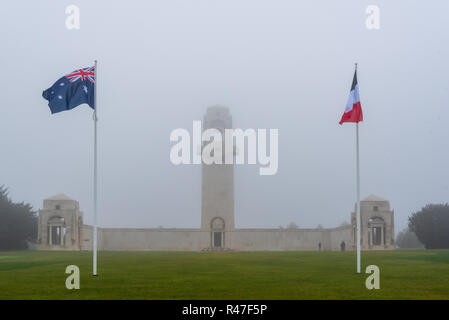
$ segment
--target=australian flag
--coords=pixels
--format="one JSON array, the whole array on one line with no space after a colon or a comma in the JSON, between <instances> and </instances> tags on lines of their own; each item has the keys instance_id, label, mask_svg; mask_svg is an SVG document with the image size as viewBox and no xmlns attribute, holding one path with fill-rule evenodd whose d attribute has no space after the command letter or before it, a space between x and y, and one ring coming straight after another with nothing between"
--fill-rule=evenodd
<instances>
[{"instance_id":1,"label":"australian flag","mask_svg":"<svg viewBox=\"0 0 449 320\"><path fill-rule=\"evenodd\" d=\"M95 109L94 101L95 87L95 67L90 67L88 68L78 69L56 81L51 87L43 92L43 98L48 100L50 109L52 114L63 111L72 109L81 104L86 103L93 109Z\"/></svg>"}]
</instances>

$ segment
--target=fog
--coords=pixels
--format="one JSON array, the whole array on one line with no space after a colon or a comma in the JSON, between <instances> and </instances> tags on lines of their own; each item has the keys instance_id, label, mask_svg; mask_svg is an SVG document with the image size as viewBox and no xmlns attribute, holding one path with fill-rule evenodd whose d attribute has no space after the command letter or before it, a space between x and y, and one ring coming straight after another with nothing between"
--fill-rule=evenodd
<instances>
[{"instance_id":1,"label":"fog","mask_svg":"<svg viewBox=\"0 0 449 320\"><path fill-rule=\"evenodd\" d=\"M449 190L449 88L448 1L297 1L233 0L121 1L17 1L1 4L1 60L0 183L8 187L12 200L30 202L36 210L41 208L43 199L61 192L79 201L86 223L92 223L93 124L92 111L86 104L52 116L42 93L59 78L77 68L90 66L98 59L99 226L132 227L199 227L201 210L201 165L173 165L170 161L170 133L178 127L192 131L192 121L201 120L208 106L219 104L229 106L235 128L279 129L279 168L276 175L259 176L259 165L235 165L235 227L275 227L293 222L302 227L332 227L348 221L356 200L355 177L355 124L338 124L345 107L356 62L364 120L360 125L361 197L373 194L388 199L395 212L396 233L406 226L408 216L426 204L447 202ZM81 29L67 30L65 9L70 3L79 6ZM367 6L372 4L380 7L380 30L368 30L365 25Z\"/></svg>"}]
</instances>

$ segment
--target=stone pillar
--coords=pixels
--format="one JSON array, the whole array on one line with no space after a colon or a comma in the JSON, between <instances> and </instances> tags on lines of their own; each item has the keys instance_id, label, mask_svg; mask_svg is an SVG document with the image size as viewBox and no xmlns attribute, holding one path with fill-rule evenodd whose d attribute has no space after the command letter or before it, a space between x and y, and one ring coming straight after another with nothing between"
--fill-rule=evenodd
<instances>
[{"instance_id":1,"label":"stone pillar","mask_svg":"<svg viewBox=\"0 0 449 320\"><path fill-rule=\"evenodd\" d=\"M385 226L382 226L381 229L381 244L382 246L385 245L384 238L384 230Z\"/></svg>"},{"instance_id":2,"label":"stone pillar","mask_svg":"<svg viewBox=\"0 0 449 320\"><path fill-rule=\"evenodd\" d=\"M49 244L51 247L52 243L52 228L53 228L51 224L49 226Z\"/></svg>"}]
</instances>

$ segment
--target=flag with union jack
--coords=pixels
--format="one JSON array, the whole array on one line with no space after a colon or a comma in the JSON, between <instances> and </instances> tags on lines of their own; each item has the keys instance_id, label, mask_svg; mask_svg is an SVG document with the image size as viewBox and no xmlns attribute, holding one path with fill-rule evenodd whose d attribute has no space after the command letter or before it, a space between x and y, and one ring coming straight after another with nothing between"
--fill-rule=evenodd
<instances>
[{"instance_id":1,"label":"flag with union jack","mask_svg":"<svg viewBox=\"0 0 449 320\"><path fill-rule=\"evenodd\" d=\"M72 109L84 103L88 104L93 109L95 108L94 104L95 84L95 66L78 69L60 78L48 89L42 92L43 98L48 100L48 104L52 114L63 111Z\"/></svg>"}]
</instances>

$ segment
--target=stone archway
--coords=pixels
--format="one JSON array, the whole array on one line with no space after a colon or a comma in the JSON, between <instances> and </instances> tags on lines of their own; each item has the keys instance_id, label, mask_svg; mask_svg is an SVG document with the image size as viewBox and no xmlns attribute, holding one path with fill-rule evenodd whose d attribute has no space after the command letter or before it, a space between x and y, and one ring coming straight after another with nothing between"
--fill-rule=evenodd
<instances>
[{"instance_id":1,"label":"stone archway","mask_svg":"<svg viewBox=\"0 0 449 320\"><path fill-rule=\"evenodd\" d=\"M373 217L368 220L368 244L370 248L384 246L385 242L385 222L383 218L375 216L377 217Z\"/></svg>"},{"instance_id":2,"label":"stone archway","mask_svg":"<svg viewBox=\"0 0 449 320\"><path fill-rule=\"evenodd\" d=\"M213 248L217 249L224 248L225 242L225 222L223 218L219 217L214 217L211 221L210 225L211 233L211 238L210 247Z\"/></svg>"},{"instance_id":3,"label":"stone archway","mask_svg":"<svg viewBox=\"0 0 449 320\"><path fill-rule=\"evenodd\" d=\"M47 225L48 235L47 240L48 238L48 245L52 246L54 245L65 246L66 225L65 222L64 218L63 218L59 216L52 216L48 221Z\"/></svg>"}]
</instances>

